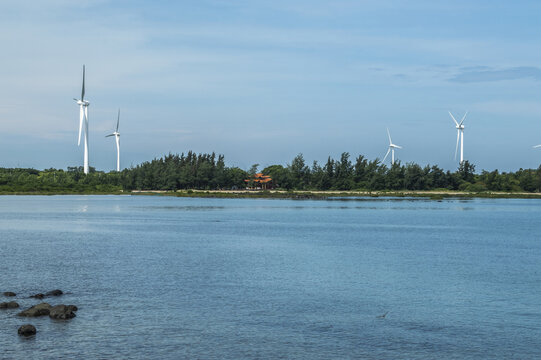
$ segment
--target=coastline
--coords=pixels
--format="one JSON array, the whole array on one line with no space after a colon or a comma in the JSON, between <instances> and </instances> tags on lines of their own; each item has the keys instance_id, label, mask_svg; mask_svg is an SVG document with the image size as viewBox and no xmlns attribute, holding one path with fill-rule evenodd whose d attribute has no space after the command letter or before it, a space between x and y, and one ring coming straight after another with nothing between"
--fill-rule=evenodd
<instances>
[{"instance_id":1,"label":"coastline","mask_svg":"<svg viewBox=\"0 0 541 360\"><path fill-rule=\"evenodd\" d=\"M438 200L456 198L485 198L508 199L541 199L541 193L513 192L481 192L447 191L443 190L425 191L347 191L336 190L320 191L298 190L299 191L276 190L179 190L175 191L159 190L136 190L132 191L92 192L52 191L20 192L0 192L0 196L27 195L40 195L44 196L63 195L131 195L164 196L202 198L245 198L264 199L323 200L335 198L377 198L381 197L390 198L420 198L434 200Z\"/></svg>"},{"instance_id":2,"label":"coastline","mask_svg":"<svg viewBox=\"0 0 541 360\"><path fill-rule=\"evenodd\" d=\"M141 194L158 194L170 196L185 197L235 198L267 198L271 199L275 198L294 199L321 199L323 200L333 198L377 198L381 197L400 198L412 197L413 198L422 198L436 200L440 200L448 198L480 198L541 199L541 193L526 193L522 192L518 193L502 192L482 192L478 193L459 191L440 191L436 190L432 191L342 191L338 190L318 191L311 191L307 190L299 191L273 190L260 190L256 191L244 190L239 191L227 190L181 190L174 192L141 192Z\"/></svg>"}]
</instances>

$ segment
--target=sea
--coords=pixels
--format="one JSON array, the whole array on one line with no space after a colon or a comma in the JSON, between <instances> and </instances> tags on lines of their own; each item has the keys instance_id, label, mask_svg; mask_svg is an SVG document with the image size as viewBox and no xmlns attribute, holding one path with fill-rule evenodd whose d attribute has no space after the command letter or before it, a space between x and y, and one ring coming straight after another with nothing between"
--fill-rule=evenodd
<instances>
[{"instance_id":1,"label":"sea","mask_svg":"<svg viewBox=\"0 0 541 360\"><path fill-rule=\"evenodd\" d=\"M396 359L541 359L541 199L447 199L439 201L420 198L333 198L325 200L235 199L190 198L140 196L0 196L0 301L18 301L20 309L0 309L0 359ZM56 321L48 317L20 318L16 313L40 302L77 305L76 318ZM19 326L29 323L37 327L37 335L23 338L16 333ZM60 288L65 295L37 300L28 296ZM18 293L15 298L2 297L4 290Z\"/></svg>"}]
</instances>

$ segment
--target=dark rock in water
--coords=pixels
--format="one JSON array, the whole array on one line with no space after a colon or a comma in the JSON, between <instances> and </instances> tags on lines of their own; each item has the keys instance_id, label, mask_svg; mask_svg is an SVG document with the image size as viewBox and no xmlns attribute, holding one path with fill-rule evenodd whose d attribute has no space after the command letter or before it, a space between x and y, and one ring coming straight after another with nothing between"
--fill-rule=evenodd
<instances>
[{"instance_id":1,"label":"dark rock in water","mask_svg":"<svg viewBox=\"0 0 541 360\"><path fill-rule=\"evenodd\" d=\"M44 297L53 296L59 296L63 294L63 291L58 289L57 289L50 291L45 293L45 294L42 293L38 293L30 296L30 298L32 298L43 299Z\"/></svg>"},{"instance_id":2,"label":"dark rock in water","mask_svg":"<svg viewBox=\"0 0 541 360\"><path fill-rule=\"evenodd\" d=\"M27 325L22 325L18 330L18 334L24 336L28 336L35 335L37 331L35 327L34 326L30 324L25 324Z\"/></svg>"},{"instance_id":3,"label":"dark rock in water","mask_svg":"<svg viewBox=\"0 0 541 360\"><path fill-rule=\"evenodd\" d=\"M52 307L50 304L46 303L40 303L40 304L33 306L32 307L17 314L18 316L35 317L40 316L49 315L50 311Z\"/></svg>"},{"instance_id":4,"label":"dark rock in water","mask_svg":"<svg viewBox=\"0 0 541 360\"><path fill-rule=\"evenodd\" d=\"M63 292L61 290L57 289L55 290L53 290L46 293L45 296L59 296L63 294Z\"/></svg>"},{"instance_id":5,"label":"dark rock in water","mask_svg":"<svg viewBox=\"0 0 541 360\"><path fill-rule=\"evenodd\" d=\"M51 308L49 313L49 317L53 319L70 319L76 316L73 309L76 308L74 305L58 305Z\"/></svg>"},{"instance_id":6,"label":"dark rock in water","mask_svg":"<svg viewBox=\"0 0 541 360\"><path fill-rule=\"evenodd\" d=\"M12 292L4 292L3 295L8 297L12 297L16 296L16 293Z\"/></svg>"},{"instance_id":7,"label":"dark rock in water","mask_svg":"<svg viewBox=\"0 0 541 360\"><path fill-rule=\"evenodd\" d=\"M18 308L19 306L19 304L17 302L13 301L9 302L4 302L0 303L0 309L5 309Z\"/></svg>"}]
</instances>

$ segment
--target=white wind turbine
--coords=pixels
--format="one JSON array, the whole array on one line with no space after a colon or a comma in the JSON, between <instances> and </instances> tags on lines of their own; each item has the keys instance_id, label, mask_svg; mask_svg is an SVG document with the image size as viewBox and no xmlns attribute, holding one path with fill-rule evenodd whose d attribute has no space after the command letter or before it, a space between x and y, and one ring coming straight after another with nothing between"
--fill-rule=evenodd
<instances>
[{"instance_id":1,"label":"white wind turbine","mask_svg":"<svg viewBox=\"0 0 541 360\"><path fill-rule=\"evenodd\" d=\"M459 143L460 142L460 162L461 164L464 160L463 152L464 148L464 127L463 123L468 113L467 110L459 124L450 111L449 112L449 113L454 122L456 126L457 132L457 140L455 154L455 161L457 156Z\"/></svg>"},{"instance_id":2,"label":"white wind turbine","mask_svg":"<svg viewBox=\"0 0 541 360\"><path fill-rule=\"evenodd\" d=\"M389 147L387 152L385 156L382 161L383 162L385 162L386 159L389 154L390 152L391 154L391 165L394 165L395 157L395 149L402 149L402 147L397 145L393 144L388 127L387 130L389 141Z\"/></svg>"},{"instance_id":3,"label":"white wind turbine","mask_svg":"<svg viewBox=\"0 0 541 360\"><path fill-rule=\"evenodd\" d=\"M120 170L120 146L119 142L120 136L119 130L119 126L120 108L118 111L118 115L117 120L116 129L113 133L106 136L107 137L115 136L117 151L117 172L121 171Z\"/></svg>"},{"instance_id":4,"label":"white wind turbine","mask_svg":"<svg viewBox=\"0 0 541 360\"><path fill-rule=\"evenodd\" d=\"M89 173L89 159L88 136L88 110L89 102L86 100L84 100L85 90L85 65L83 65L83 75L82 88L81 99L74 99L80 107L79 137L78 138L78 146L80 146L82 129L84 123L84 135L85 133L84 142L84 173L87 174Z\"/></svg>"}]
</instances>

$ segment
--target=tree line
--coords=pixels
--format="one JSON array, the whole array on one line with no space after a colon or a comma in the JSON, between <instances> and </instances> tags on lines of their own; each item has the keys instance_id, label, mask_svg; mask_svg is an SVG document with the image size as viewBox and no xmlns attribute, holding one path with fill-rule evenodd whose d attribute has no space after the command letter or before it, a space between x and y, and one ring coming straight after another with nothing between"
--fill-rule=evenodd
<instances>
[{"instance_id":1,"label":"tree line","mask_svg":"<svg viewBox=\"0 0 541 360\"><path fill-rule=\"evenodd\" d=\"M463 161L455 172L445 171L437 166L428 165L423 167L414 163L403 164L399 161L390 166L381 163L379 159L369 160L362 155L351 161L349 153L344 152L339 159L332 159L330 156L325 164L320 164L315 160L311 167L306 164L302 154L297 155L288 166L275 165L264 168L263 173L271 176L281 188L287 189L310 190L458 190L472 192L493 191L524 192L539 192L541 188L541 167L535 170L530 169L526 170L521 169L516 172L483 171L477 175L475 171L475 166L468 161Z\"/></svg>"},{"instance_id":2,"label":"tree line","mask_svg":"<svg viewBox=\"0 0 541 360\"><path fill-rule=\"evenodd\" d=\"M541 192L541 166L537 169L520 169L515 172L483 171L476 173L474 165L467 161L463 162L456 171L444 170L435 165L420 166L414 163L403 164L399 161L390 166L383 164L379 159L369 160L362 155L352 160L349 153L345 152L338 159L328 158L326 162L321 164L315 161L310 166L306 163L302 154L297 155L288 165L274 165L261 169L262 174L272 176L274 188L289 190L458 190L470 192L496 191L517 192ZM191 151L185 154L170 154L118 172L114 171L106 173L92 168L89 174L85 175L80 167L70 167L66 170L50 169L45 170L0 168L0 193L24 192L77 193L106 193L136 190L169 190L192 189L206 190L223 189L243 189L247 186L245 181L259 171L259 165L255 164L248 170L226 166L224 156L213 154L197 154Z\"/></svg>"}]
</instances>

